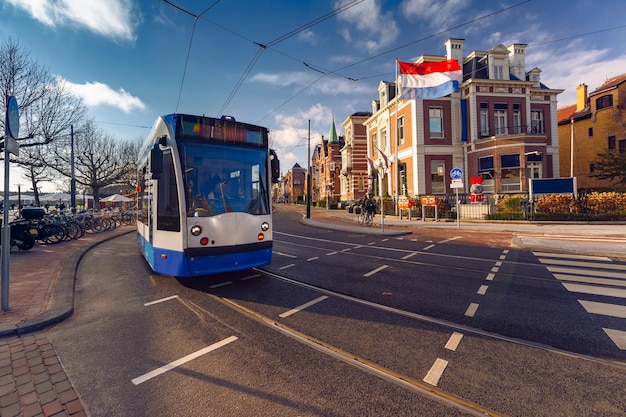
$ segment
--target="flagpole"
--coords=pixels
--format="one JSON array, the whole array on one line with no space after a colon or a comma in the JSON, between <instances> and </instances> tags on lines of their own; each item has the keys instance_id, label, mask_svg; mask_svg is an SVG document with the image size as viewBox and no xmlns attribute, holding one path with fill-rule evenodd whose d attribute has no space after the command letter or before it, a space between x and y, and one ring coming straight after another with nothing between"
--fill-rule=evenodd
<instances>
[{"instance_id":1,"label":"flagpole","mask_svg":"<svg viewBox=\"0 0 626 417\"><path fill-rule=\"evenodd\" d=\"M384 233L384 211L383 190L383 178L385 174L384 170L382 175L381 176L379 171L379 190L381 205L381 233Z\"/></svg>"},{"instance_id":2,"label":"flagpole","mask_svg":"<svg viewBox=\"0 0 626 417\"><path fill-rule=\"evenodd\" d=\"M395 75L396 91L395 114L394 118L395 120L395 165L394 169L395 195L395 215L398 216L399 214L399 184L400 186L399 177L399 137L398 133L399 129L398 124L398 103L400 95L399 96L398 67L398 59L396 56L395 61Z\"/></svg>"}]
</instances>

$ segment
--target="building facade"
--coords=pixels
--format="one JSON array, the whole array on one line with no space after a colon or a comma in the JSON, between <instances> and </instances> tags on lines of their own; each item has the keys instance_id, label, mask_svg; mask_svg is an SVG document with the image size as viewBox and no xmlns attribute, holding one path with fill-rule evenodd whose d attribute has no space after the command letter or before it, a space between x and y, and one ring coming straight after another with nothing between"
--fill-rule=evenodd
<instances>
[{"instance_id":1,"label":"building facade","mask_svg":"<svg viewBox=\"0 0 626 417\"><path fill-rule=\"evenodd\" d=\"M396 90L397 83L384 81L379 84L378 97L372 104L373 115L364 123L367 128L369 158L381 164L386 155L390 168L380 183L383 195L395 196L400 195L412 196L452 193L450 172L454 167L462 168L464 175L462 192L469 192L470 177L482 177L485 193L506 194L528 191L528 178L551 178L559 176L559 150L557 120L557 95L563 91L549 88L540 82L540 69L525 70L525 44L516 44L506 47L499 45L488 51L475 51L463 56L464 39L448 39L445 43L446 55L423 55L415 63L456 59L464 72L460 92L432 100L400 100Z\"/></svg>"},{"instance_id":2,"label":"building facade","mask_svg":"<svg viewBox=\"0 0 626 417\"><path fill-rule=\"evenodd\" d=\"M607 79L599 88L588 94L588 86L584 84L578 86L576 92L576 104L560 108L558 114L559 144L561 150L560 157L560 176L565 177L576 177L578 189L584 190L603 189L613 189L621 185L607 179L601 179L596 176L595 163L600 152L610 150L624 154L626 150L626 74Z\"/></svg>"},{"instance_id":3,"label":"building facade","mask_svg":"<svg viewBox=\"0 0 626 417\"><path fill-rule=\"evenodd\" d=\"M369 112L356 112L348 117L342 124L345 134L344 146L340 149L341 155L340 184L340 197L341 201L352 201L364 195L368 188L368 164L366 159L367 153L367 132L363 123L373 114Z\"/></svg>"}]
</instances>

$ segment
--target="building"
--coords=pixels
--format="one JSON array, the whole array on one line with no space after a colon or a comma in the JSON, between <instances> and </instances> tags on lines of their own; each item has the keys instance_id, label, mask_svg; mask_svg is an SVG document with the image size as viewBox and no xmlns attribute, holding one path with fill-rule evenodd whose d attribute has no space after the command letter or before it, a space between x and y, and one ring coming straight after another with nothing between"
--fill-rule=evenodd
<instances>
[{"instance_id":1,"label":"building","mask_svg":"<svg viewBox=\"0 0 626 417\"><path fill-rule=\"evenodd\" d=\"M379 99L372 102L373 115L364 123L367 128L369 157L380 164L386 155L390 164L388 174L379 182L384 195L399 195L414 196L432 194L452 193L450 172L454 167L462 168L464 175L462 192L469 192L470 177L481 176L486 193L501 194L527 192L529 178L551 178L559 176L559 154L557 122L557 97L563 90L550 89L540 82L540 69L525 70L525 44L499 45L488 51L475 51L463 56L464 39L448 39L445 43L446 55L423 55L414 62L436 62L451 59L457 60L462 68L463 78L459 92L432 100L400 100L396 90L396 83L383 81L378 86Z\"/></svg>"},{"instance_id":2,"label":"building","mask_svg":"<svg viewBox=\"0 0 626 417\"><path fill-rule=\"evenodd\" d=\"M340 177L342 162L342 156L341 149L344 147L345 141L343 136L338 136L336 130L335 123L333 118L328 141L322 137L321 142L315 148L312 157L312 171L312 201L324 201L328 206L332 203L338 203L341 199L341 182Z\"/></svg>"},{"instance_id":3,"label":"building","mask_svg":"<svg viewBox=\"0 0 626 417\"><path fill-rule=\"evenodd\" d=\"M565 177L576 177L578 189L583 190L617 188L616 184L610 180L595 177L595 167L594 163L598 158L598 154L607 150L613 150L620 153L626 153L626 116L624 112L626 108L626 73L607 80L598 88L589 94L587 85L583 84L579 85L576 90L576 103L559 109L558 114L559 145L561 150L560 157L560 176Z\"/></svg>"},{"instance_id":4,"label":"building","mask_svg":"<svg viewBox=\"0 0 626 417\"><path fill-rule=\"evenodd\" d=\"M340 197L341 201L352 201L364 195L368 188L368 165L366 157L367 155L367 130L363 123L373 114L370 112L357 112L346 118L342 124L345 132L345 139L344 146L340 149L341 155L340 186Z\"/></svg>"},{"instance_id":5,"label":"building","mask_svg":"<svg viewBox=\"0 0 626 417\"><path fill-rule=\"evenodd\" d=\"M283 176L282 183L283 184L282 188L283 196L282 201L289 203L303 202L305 193L305 183L306 171L296 162L293 167Z\"/></svg>"}]
</instances>

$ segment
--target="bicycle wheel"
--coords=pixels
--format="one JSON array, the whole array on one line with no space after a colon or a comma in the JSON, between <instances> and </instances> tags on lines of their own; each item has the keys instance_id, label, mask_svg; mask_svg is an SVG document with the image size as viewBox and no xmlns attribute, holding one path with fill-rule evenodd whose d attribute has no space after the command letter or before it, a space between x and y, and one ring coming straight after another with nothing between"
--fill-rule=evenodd
<instances>
[{"instance_id":1,"label":"bicycle wheel","mask_svg":"<svg viewBox=\"0 0 626 417\"><path fill-rule=\"evenodd\" d=\"M364 223L366 213L365 210L362 209L361 213L358 216L358 224L361 225Z\"/></svg>"},{"instance_id":2,"label":"bicycle wheel","mask_svg":"<svg viewBox=\"0 0 626 417\"><path fill-rule=\"evenodd\" d=\"M373 222L373 214L368 212L367 217L366 215L365 221L367 225L367 226L371 226Z\"/></svg>"},{"instance_id":3,"label":"bicycle wheel","mask_svg":"<svg viewBox=\"0 0 626 417\"><path fill-rule=\"evenodd\" d=\"M45 224L40 227L39 231L39 235L43 241L47 244L53 244L58 243L64 240L66 235L64 228L59 225L55 224Z\"/></svg>"}]
</instances>

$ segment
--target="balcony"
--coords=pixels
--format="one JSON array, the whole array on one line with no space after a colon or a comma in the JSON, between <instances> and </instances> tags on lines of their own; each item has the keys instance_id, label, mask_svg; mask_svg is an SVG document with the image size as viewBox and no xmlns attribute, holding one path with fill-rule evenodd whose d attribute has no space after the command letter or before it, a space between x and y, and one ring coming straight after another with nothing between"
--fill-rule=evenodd
<instances>
[{"instance_id":1,"label":"balcony","mask_svg":"<svg viewBox=\"0 0 626 417\"><path fill-rule=\"evenodd\" d=\"M487 130L483 130L479 131L479 139L490 138L500 136L532 135L546 135L546 133L543 125L531 124L532 125L520 126L516 126L497 128Z\"/></svg>"}]
</instances>

